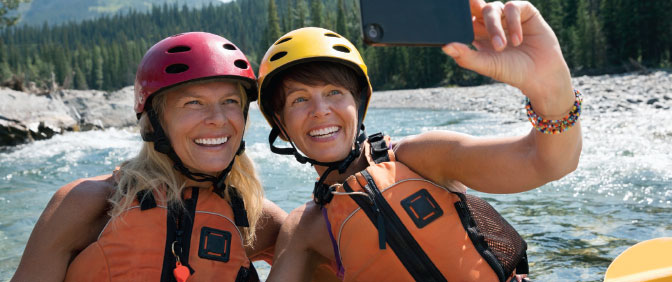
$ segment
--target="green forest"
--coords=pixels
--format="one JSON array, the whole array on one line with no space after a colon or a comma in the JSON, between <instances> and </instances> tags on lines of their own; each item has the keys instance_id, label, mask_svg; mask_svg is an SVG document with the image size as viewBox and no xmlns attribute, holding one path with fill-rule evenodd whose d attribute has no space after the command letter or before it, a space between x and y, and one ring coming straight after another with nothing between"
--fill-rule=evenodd
<instances>
[{"instance_id":1,"label":"green forest","mask_svg":"<svg viewBox=\"0 0 672 282\"><path fill-rule=\"evenodd\" d=\"M360 33L358 0L237 0L228 3L211 5L198 9L175 5L154 6L149 12L132 11L90 20L56 25L26 26L6 28L0 31L0 82L19 81L24 88L30 84L41 89L49 89L57 85L61 88L115 90L132 84L138 63L147 49L162 38L181 32L194 31L205 31L221 35L231 40L247 55L256 71L260 60L269 45L284 33L302 26L319 26L333 30L347 37L358 46L368 66L374 90L428 87L442 85L476 85L490 82L489 79L460 68L437 48L419 47L371 47L363 45ZM672 10L672 0L533 0L533 4L539 9L558 37L563 49L563 53L574 75L614 73L630 71L636 68L669 68L672 64L672 23L665 13Z\"/></svg>"}]
</instances>

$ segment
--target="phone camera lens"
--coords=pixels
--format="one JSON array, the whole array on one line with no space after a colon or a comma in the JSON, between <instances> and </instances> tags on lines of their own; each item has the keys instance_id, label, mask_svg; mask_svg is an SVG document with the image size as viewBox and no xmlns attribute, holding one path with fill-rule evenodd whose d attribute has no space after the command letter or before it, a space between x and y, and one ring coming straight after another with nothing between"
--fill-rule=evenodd
<instances>
[{"instance_id":1,"label":"phone camera lens","mask_svg":"<svg viewBox=\"0 0 672 282\"><path fill-rule=\"evenodd\" d=\"M364 31L364 32L369 39L376 41L381 39L383 35L383 33L382 29L379 25L375 24L369 24L365 26Z\"/></svg>"}]
</instances>

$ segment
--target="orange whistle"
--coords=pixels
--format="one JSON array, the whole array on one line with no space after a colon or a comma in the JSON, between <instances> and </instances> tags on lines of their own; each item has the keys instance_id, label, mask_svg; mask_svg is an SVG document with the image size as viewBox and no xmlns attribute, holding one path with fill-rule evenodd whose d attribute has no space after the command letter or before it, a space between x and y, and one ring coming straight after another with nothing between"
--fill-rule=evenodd
<instances>
[{"instance_id":1,"label":"orange whistle","mask_svg":"<svg viewBox=\"0 0 672 282\"><path fill-rule=\"evenodd\" d=\"M175 270L174 268L173 273L177 282L186 282L190 275L190 273L189 269L185 266L184 266L179 262L177 262L176 265Z\"/></svg>"}]
</instances>

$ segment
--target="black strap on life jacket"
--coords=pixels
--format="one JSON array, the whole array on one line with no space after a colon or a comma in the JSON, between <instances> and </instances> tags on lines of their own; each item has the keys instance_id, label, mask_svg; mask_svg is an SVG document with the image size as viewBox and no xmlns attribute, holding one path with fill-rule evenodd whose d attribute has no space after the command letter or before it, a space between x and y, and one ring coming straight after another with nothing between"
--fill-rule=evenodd
<instances>
[{"instance_id":1,"label":"black strap on life jacket","mask_svg":"<svg viewBox=\"0 0 672 282\"><path fill-rule=\"evenodd\" d=\"M377 164L390 161L388 153L389 148L387 142L385 141L383 133L379 132L368 137L368 141L370 145L371 149L371 156L373 161Z\"/></svg>"},{"instance_id":2,"label":"black strap on life jacket","mask_svg":"<svg viewBox=\"0 0 672 282\"><path fill-rule=\"evenodd\" d=\"M229 189L231 206L234 214L234 221L237 226L245 227L249 227L249 223L246 210L244 204L244 202L237 190L234 186L229 186L228 189Z\"/></svg>"},{"instance_id":3,"label":"black strap on life jacket","mask_svg":"<svg viewBox=\"0 0 672 282\"><path fill-rule=\"evenodd\" d=\"M175 242L175 252L180 258L181 264L189 268L191 275L195 272L189 265L189 257L191 237L195 215L196 206L198 201L199 188L195 187L191 187L191 198L184 200L184 208L173 204L168 206L167 219L167 223L166 242L164 252L164 257L161 278L160 282L176 282L175 278L173 274L173 270L176 266L176 259L173 253L173 242Z\"/></svg>"},{"instance_id":4,"label":"black strap on life jacket","mask_svg":"<svg viewBox=\"0 0 672 282\"><path fill-rule=\"evenodd\" d=\"M384 249L385 242L389 245L412 277L417 281L447 281L438 269L411 234L384 198L379 190L370 174L365 170L361 172L367 181L367 183L364 187L369 197L365 197L360 194L350 194L350 196L360 207L378 230L379 234L379 248ZM352 188L346 182L343 185L345 191L349 192L353 192Z\"/></svg>"},{"instance_id":5,"label":"black strap on life jacket","mask_svg":"<svg viewBox=\"0 0 672 282\"><path fill-rule=\"evenodd\" d=\"M529 265L527 255L527 253L526 250L521 260L517 266L516 267L516 274L529 274Z\"/></svg>"},{"instance_id":6,"label":"black strap on life jacket","mask_svg":"<svg viewBox=\"0 0 672 282\"><path fill-rule=\"evenodd\" d=\"M260 280L255 268L251 261L250 261L249 265L250 264L249 268L241 267L236 277L235 282L259 282Z\"/></svg>"},{"instance_id":7,"label":"black strap on life jacket","mask_svg":"<svg viewBox=\"0 0 672 282\"><path fill-rule=\"evenodd\" d=\"M141 211L147 210L153 208L157 207L156 201L153 195L151 190L147 189L146 190L142 190L137 193L136 196L137 201L140 203L140 207Z\"/></svg>"}]
</instances>

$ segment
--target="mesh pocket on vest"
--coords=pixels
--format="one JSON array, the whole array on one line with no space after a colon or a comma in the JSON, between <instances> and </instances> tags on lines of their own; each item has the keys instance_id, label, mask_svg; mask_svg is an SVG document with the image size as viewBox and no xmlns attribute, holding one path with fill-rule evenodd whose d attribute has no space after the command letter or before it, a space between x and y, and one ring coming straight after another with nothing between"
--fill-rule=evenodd
<instances>
[{"instance_id":1,"label":"mesh pocket on vest","mask_svg":"<svg viewBox=\"0 0 672 282\"><path fill-rule=\"evenodd\" d=\"M489 204L484 200L476 196L466 194L465 201L480 234L490 249L499 261L507 274L513 272L524 257L527 248L527 244L513 227Z\"/></svg>"}]
</instances>

